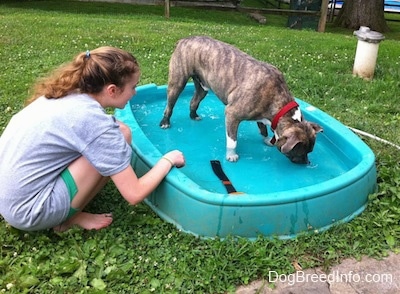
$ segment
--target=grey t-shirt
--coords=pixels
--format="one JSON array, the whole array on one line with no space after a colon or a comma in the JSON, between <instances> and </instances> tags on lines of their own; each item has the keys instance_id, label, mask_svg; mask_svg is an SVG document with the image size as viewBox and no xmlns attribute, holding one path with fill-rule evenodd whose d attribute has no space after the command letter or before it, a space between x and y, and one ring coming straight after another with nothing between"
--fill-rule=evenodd
<instances>
[{"instance_id":1,"label":"grey t-shirt","mask_svg":"<svg viewBox=\"0 0 400 294\"><path fill-rule=\"evenodd\" d=\"M0 138L0 214L9 222L17 226L22 223L25 228L35 227L41 218L43 213L42 208L50 195L61 172L73 161L82 155L104 176L111 176L125 169L130 163L132 150L120 131L119 126L112 115L108 115L96 100L85 94L74 94L60 99L48 99L41 97L23 109L12 118ZM69 205L68 199L55 199L55 205Z\"/></svg>"}]
</instances>

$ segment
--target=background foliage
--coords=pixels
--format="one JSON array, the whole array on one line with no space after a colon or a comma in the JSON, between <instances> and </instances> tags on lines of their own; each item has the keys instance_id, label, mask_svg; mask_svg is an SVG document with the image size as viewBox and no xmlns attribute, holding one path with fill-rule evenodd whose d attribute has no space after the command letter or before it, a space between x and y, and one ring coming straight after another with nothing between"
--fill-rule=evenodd
<instances>
[{"instance_id":1,"label":"background foliage","mask_svg":"<svg viewBox=\"0 0 400 294\"><path fill-rule=\"evenodd\" d=\"M208 35L232 44L259 59L274 64L282 71L293 94L330 114L345 124L374 134L399 145L400 108L399 104L400 68L399 23L390 22L391 31L380 45L378 61L374 80L369 82L353 77L351 73L357 41L350 31L335 29L328 24L327 32L322 34L311 31L294 31L286 28L287 16L267 16L267 25L260 25L241 13L177 8L171 9L171 19L165 20L163 7L64 1L3 1L0 6L0 134L13 114L20 110L35 79L82 51L105 45L116 46L132 52L139 60L142 70L141 84L153 83L166 84L169 57L177 40L188 35ZM399 151L387 145L365 138L377 156L379 191L371 197L366 211L349 223L338 226L317 235L302 235L292 241L260 237L255 241L239 238L206 240L185 234L161 220L145 205L129 206L121 197L113 185L109 184L87 210L98 212L114 212L114 222L111 227L100 231L82 231L77 228L61 234L49 232L25 233L12 228L0 220L0 290L10 293L99 293L108 292L151 293L215 293L234 292L236 286L267 275L270 270L285 273L293 272L295 265L304 268L319 266L327 268L347 257L373 256L379 258L399 249L400 227L400 180Z\"/></svg>"}]
</instances>

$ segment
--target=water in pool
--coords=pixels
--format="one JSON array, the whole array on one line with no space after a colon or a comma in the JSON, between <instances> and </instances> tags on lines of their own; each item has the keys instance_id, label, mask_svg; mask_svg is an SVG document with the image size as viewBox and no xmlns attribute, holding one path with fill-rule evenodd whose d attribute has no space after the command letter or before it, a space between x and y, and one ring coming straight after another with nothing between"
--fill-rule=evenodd
<instances>
[{"instance_id":1,"label":"water in pool","mask_svg":"<svg viewBox=\"0 0 400 294\"><path fill-rule=\"evenodd\" d=\"M237 151L240 157L238 162L233 163L225 160L225 136L224 105L211 91L199 106L198 114L203 118L198 121L189 119L189 102L192 96L192 92L183 92L177 102L171 120L171 128L162 130L158 125L162 117L166 101L165 95L149 94L136 100L135 96L131 102L131 108L134 116L144 133L158 150L163 154L169 150L178 149L184 153L187 161L186 165L181 171L188 177L210 192L225 193L225 189L210 167L210 160L220 160L224 171L230 179L237 190L249 194L264 194L306 187L324 182L344 174L356 164L355 160L350 158L343 152L323 133L318 134L314 150L309 155L310 165L304 165L294 164L275 148L267 146L263 141L255 122L251 121L243 121L239 126Z\"/></svg>"}]
</instances>

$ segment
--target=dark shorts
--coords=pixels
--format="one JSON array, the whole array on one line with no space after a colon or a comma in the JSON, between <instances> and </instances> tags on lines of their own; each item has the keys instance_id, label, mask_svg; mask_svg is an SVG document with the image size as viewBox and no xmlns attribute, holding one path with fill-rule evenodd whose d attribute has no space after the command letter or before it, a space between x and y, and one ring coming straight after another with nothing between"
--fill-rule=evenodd
<instances>
[{"instance_id":1,"label":"dark shorts","mask_svg":"<svg viewBox=\"0 0 400 294\"><path fill-rule=\"evenodd\" d=\"M71 203L78 191L77 185L76 184L69 170L67 169L66 169L61 173L61 177L66 185L69 193L70 199L70 203ZM79 211L80 210L70 207L69 213L68 214L67 219L71 217Z\"/></svg>"}]
</instances>

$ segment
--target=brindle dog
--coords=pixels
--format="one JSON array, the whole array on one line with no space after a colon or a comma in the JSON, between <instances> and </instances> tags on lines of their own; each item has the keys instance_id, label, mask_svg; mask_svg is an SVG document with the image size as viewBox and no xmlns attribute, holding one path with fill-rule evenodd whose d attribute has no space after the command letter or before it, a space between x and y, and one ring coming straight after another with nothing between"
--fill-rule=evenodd
<instances>
[{"instance_id":1,"label":"brindle dog","mask_svg":"<svg viewBox=\"0 0 400 294\"><path fill-rule=\"evenodd\" d=\"M304 120L301 114L300 109L296 104L288 108L288 104L294 103L294 97L290 92L282 74L277 68L267 63L259 61L229 44L204 36L195 36L179 40L170 60L167 96L167 104L164 112L164 116L160 123L161 128L170 128L170 118L177 99L191 76L195 86L195 92L190 103L190 118L197 120L201 119L196 110L210 88L225 105L226 147L226 159L233 162L239 160L236 151L238 126L242 120L253 120L257 122L265 143L269 145L273 144L294 163L309 163L308 153L312 151L316 140L316 133L323 131L319 125ZM272 124L276 141L271 144L266 125Z\"/></svg>"}]
</instances>

